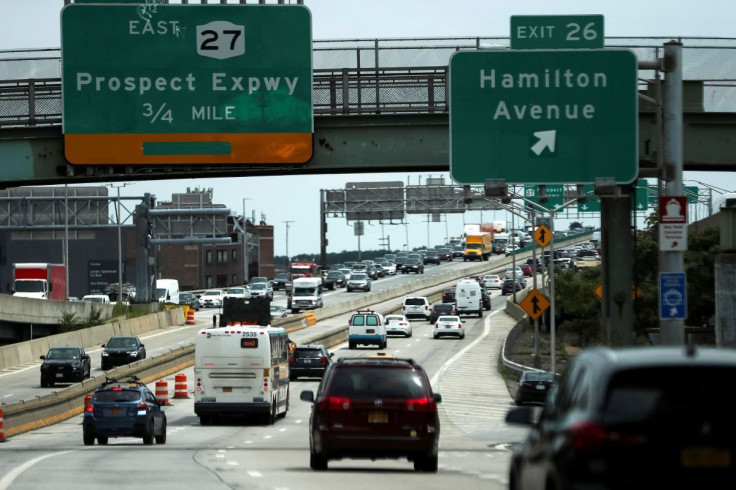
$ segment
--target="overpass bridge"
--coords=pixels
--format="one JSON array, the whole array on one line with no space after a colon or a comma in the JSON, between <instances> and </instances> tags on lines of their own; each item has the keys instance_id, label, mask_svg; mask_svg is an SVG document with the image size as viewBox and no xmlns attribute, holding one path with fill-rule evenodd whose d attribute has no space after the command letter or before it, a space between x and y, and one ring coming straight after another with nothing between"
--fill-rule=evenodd
<instances>
[{"instance_id":1,"label":"overpass bridge","mask_svg":"<svg viewBox=\"0 0 736 490\"><path fill-rule=\"evenodd\" d=\"M64 158L61 114L60 50L0 51L0 161L5 162L0 178L0 187L47 184L100 182L201 177L246 176L413 171L447 171L449 167L449 136L448 65L450 56L459 50L502 49L508 45L508 38L491 37L394 39L313 41L314 155L310 162L300 165L165 165L147 166L125 165L74 166ZM685 170L729 171L734 168L736 132L736 73L723 67L736 66L736 38L682 38L685 93L683 142ZM660 177L662 139L659 106L662 70L640 69L639 128L639 155L640 177ZM606 47L631 49L641 61L662 60L664 43L671 38L607 38Z\"/></svg>"}]
</instances>

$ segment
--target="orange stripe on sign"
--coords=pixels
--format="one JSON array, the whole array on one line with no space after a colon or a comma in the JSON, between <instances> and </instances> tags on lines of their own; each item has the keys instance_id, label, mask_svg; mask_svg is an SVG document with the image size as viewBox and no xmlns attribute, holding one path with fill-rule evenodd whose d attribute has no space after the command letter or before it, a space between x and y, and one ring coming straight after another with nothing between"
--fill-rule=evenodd
<instances>
[{"instance_id":1,"label":"orange stripe on sign","mask_svg":"<svg viewBox=\"0 0 736 490\"><path fill-rule=\"evenodd\" d=\"M115 165L158 164L299 164L308 162L312 156L312 145L313 135L309 133L276 133L246 134L223 133L219 134L65 134L65 156L70 163L84 165L110 164Z\"/></svg>"}]
</instances>

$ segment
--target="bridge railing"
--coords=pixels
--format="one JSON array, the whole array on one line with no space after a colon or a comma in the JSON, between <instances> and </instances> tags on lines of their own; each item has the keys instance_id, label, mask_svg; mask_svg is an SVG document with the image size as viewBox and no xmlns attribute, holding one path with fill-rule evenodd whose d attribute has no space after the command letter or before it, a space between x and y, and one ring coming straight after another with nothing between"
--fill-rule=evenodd
<instances>
[{"instance_id":1,"label":"bridge railing","mask_svg":"<svg viewBox=\"0 0 736 490\"><path fill-rule=\"evenodd\" d=\"M484 49L507 49L509 38L497 37L461 37L455 38L319 40L313 42L314 114L318 116L398 114L405 113L435 113L448 111L447 91L449 58L457 51ZM0 127L22 127L55 126L61 124L61 65L59 48L52 49L0 51ZM684 79L703 81L703 111L736 112L736 38L695 38L676 38L683 43ZM636 38L606 37L606 48L629 48L642 60L651 60L663 56L663 44L674 38L662 37ZM653 71L639 71L641 86L656 76Z\"/></svg>"}]
</instances>

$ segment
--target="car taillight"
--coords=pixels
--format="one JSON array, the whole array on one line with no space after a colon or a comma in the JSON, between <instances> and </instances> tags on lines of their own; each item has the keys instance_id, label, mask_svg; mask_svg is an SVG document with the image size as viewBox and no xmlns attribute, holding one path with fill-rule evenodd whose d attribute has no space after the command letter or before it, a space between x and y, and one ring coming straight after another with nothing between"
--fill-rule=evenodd
<instances>
[{"instance_id":1,"label":"car taillight","mask_svg":"<svg viewBox=\"0 0 736 490\"><path fill-rule=\"evenodd\" d=\"M146 414L148 405L144 402L142 401L138 403L137 408L138 415L144 415Z\"/></svg>"},{"instance_id":2,"label":"car taillight","mask_svg":"<svg viewBox=\"0 0 736 490\"><path fill-rule=\"evenodd\" d=\"M424 307L425 311L429 309L428 305L425 305Z\"/></svg>"},{"instance_id":3,"label":"car taillight","mask_svg":"<svg viewBox=\"0 0 736 490\"><path fill-rule=\"evenodd\" d=\"M521 386L527 388L531 388L533 386L532 383L528 382L523 382L522 381Z\"/></svg>"},{"instance_id":4,"label":"car taillight","mask_svg":"<svg viewBox=\"0 0 736 490\"><path fill-rule=\"evenodd\" d=\"M412 412L433 413L437 413L437 408L434 400L424 397L426 398L421 398L407 399L405 407L406 410Z\"/></svg>"},{"instance_id":5,"label":"car taillight","mask_svg":"<svg viewBox=\"0 0 736 490\"><path fill-rule=\"evenodd\" d=\"M86 406L85 409L86 412L93 412L94 410L94 406L91 404L90 404Z\"/></svg>"},{"instance_id":6,"label":"car taillight","mask_svg":"<svg viewBox=\"0 0 736 490\"><path fill-rule=\"evenodd\" d=\"M324 399L320 404L320 409L329 411L350 410L351 408L351 398L330 396Z\"/></svg>"},{"instance_id":7,"label":"car taillight","mask_svg":"<svg viewBox=\"0 0 736 490\"><path fill-rule=\"evenodd\" d=\"M320 359L320 364L322 365L326 365L327 363L327 357L323 356Z\"/></svg>"},{"instance_id":8,"label":"car taillight","mask_svg":"<svg viewBox=\"0 0 736 490\"><path fill-rule=\"evenodd\" d=\"M289 364L293 364L295 361L294 357L292 356L294 355L290 355L289 358Z\"/></svg>"},{"instance_id":9,"label":"car taillight","mask_svg":"<svg viewBox=\"0 0 736 490\"><path fill-rule=\"evenodd\" d=\"M439 324L437 321L435 324L435 328L439 328Z\"/></svg>"},{"instance_id":10,"label":"car taillight","mask_svg":"<svg viewBox=\"0 0 736 490\"><path fill-rule=\"evenodd\" d=\"M604 445L633 446L639 445L646 442L646 438L638 435L627 435L608 431L599 424L592 422L581 422L574 425L570 430L570 440L572 448L579 451L588 451L601 449Z\"/></svg>"},{"instance_id":11,"label":"car taillight","mask_svg":"<svg viewBox=\"0 0 736 490\"><path fill-rule=\"evenodd\" d=\"M458 323L458 328L461 329L462 328L462 324L460 323Z\"/></svg>"}]
</instances>

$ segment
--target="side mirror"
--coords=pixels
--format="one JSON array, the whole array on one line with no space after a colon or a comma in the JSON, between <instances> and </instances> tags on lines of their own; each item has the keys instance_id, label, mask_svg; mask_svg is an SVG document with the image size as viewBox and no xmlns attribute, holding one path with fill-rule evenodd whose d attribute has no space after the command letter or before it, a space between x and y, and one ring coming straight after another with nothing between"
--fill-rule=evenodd
<instances>
[{"instance_id":1,"label":"side mirror","mask_svg":"<svg viewBox=\"0 0 736 490\"><path fill-rule=\"evenodd\" d=\"M305 401L310 403L314 403L314 393L311 391L302 391L300 395L300 400Z\"/></svg>"},{"instance_id":2,"label":"side mirror","mask_svg":"<svg viewBox=\"0 0 736 490\"><path fill-rule=\"evenodd\" d=\"M85 355L82 355L82 359L84 359L89 360L90 358L91 357L87 354L83 354Z\"/></svg>"},{"instance_id":3,"label":"side mirror","mask_svg":"<svg viewBox=\"0 0 736 490\"><path fill-rule=\"evenodd\" d=\"M140 345L141 348L144 348L145 346L142 342Z\"/></svg>"},{"instance_id":4,"label":"side mirror","mask_svg":"<svg viewBox=\"0 0 736 490\"><path fill-rule=\"evenodd\" d=\"M437 403L438 403L442 402L442 398L441 394L437 393L433 393L433 400Z\"/></svg>"},{"instance_id":5,"label":"side mirror","mask_svg":"<svg viewBox=\"0 0 736 490\"><path fill-rule=\"evenodd\" d=\"M41 360L45 360L46 356L45 355L41 355L40 358Z\"/></svg>"},{"instance_id":6,"label":"side mirror","mask_svg":"<svg viewBox=\"0 0 736 490\"><path fill-rule=\"evenodd\" d=\"M330 353L329 356L330 358L334 357L334 353Z\"/></svg>"},{"instance_id":7,"label":"side mirror","mask_svg":"<svg viewBox=\"0 0 736 490\"><path fill-rule=\"evenodd\" d=\"M106 347L106 344L102 344L101 347L104 348Z\"/></svg>"}]
</instances>

